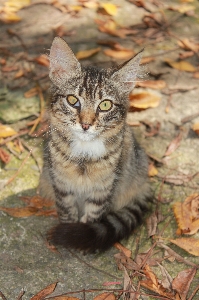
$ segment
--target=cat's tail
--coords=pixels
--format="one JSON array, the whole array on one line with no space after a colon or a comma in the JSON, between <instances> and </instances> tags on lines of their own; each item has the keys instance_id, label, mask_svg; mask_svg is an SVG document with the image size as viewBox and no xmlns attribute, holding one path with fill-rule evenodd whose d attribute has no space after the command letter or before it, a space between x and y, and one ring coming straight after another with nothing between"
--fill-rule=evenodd
<instances>
[{"instance_id":1,"label":"cat's tail","mask_svg":"<svg viewBox=\"0 0 199 300\"><path fill-rule=\"evenodd\" d=\"M90 253L96 252L96 250L100 251L104 251L111 247L115 243L119 241L124 238L128 238L132 232L132 230L140 224L143 218L143 213L147 210L148 206L148 199L143 200L145 201L140 202L136 201L130 205L127 206L116 212L111 212L100 220L99 222L89 223L61 223L51 230L49 234L49 239L52 243L56 245L60 245L66 248L71 248L81 250Z\"/></svg>"}]
</instances>

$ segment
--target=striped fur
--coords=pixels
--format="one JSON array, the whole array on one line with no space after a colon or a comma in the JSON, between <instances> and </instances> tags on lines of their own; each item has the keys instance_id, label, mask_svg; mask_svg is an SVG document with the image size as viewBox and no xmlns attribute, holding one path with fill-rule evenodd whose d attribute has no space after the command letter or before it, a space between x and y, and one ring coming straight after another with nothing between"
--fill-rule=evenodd
<instances>
[{"instance_id":1,"label":"striped fur","mask_svg":"<svg viewBox=\"0 0 199 300\"><path fill-rule=\"evenodd\" d=\"M147 176L148 165L146 155L135 139L131 129L126 123L126 117L128 109L128 94L133 87L136 77L140 59L139 55L116 69L100 70L93 67L82 68L71 50L63 40L55 37L50 52L50 78L52 82L51 95L51 106L49 110L49 124L50 128L44 153L44 166L40 181L40 188L41 194L56 201L60 224L50 232L50 239L56 244L91 252L98 250L102 251L107 249L116 242L129 236L134 228L142 221L143 212L147 209L150 193ZM103 100L108 100L109 110L101 110ZM75 106L69 102L70 97L77 100Z\"/></svg>"}]
</instances>

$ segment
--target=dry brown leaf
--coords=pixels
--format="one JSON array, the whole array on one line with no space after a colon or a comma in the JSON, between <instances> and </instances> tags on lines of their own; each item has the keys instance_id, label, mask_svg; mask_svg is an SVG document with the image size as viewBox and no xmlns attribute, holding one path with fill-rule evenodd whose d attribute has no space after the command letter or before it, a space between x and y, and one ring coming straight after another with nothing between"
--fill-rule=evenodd
<instances>
[{"instance_id":1,"label":"dry brown leaf","mask_svg":"<svg viewBox=\"0 0 199 300\"><path fill-rule=\"evenodd\" d=\"M172 288L178 292L181 300L186 300L187 298L187 293L188 295L190 285L196 273L196 268L190 268L192 269L187 269L180 272L178 274L174 279L172 283Z\"/></svg>"},{"instance_id":2,"label":"dry brown leaf","mask_svg":"<svg viewBox=\"0 0 199 300\"><path fill-rule=\"evenodd\" d=\"M0 159L4 164L5 162L5 164L9 162L11 158L9 154L2 148L0 148Z\"/></svg>"},{"instance_id":3,"label":"dry brown leaf","mask_svg":"<svg viewBox=\"0 0 199 300\"><path fill-rule=\"evenodd\" d=\"M82 10L83 7L79 5L70 5L69 8L70 11L78 12Z\"/></svg>"},{"instance_id":4,"label":"dry brown leaf","mask_svg":"<svg viewBox=\"0 0 199 300\"><path fill-rule=\"evenodd\" d=\"M193 75L194 78L199 79L199 72L195 72Z\"/></svg>"},{"instance_id":5,"label":"dry brown leaf","mask_svg":"<svg viewBox=\"0 0 199 300\"><path fill-rule=\"evenodd\" d=\"M16 79L21 77L24 76L24 72L21 68L15 75L14 78Z\"/></svg>"},{"instance_id":6,"label":"dry brown leaf","mask_svg":"<svg viewBox=\"0 0 199 300\"><path fill-rule=\"evenodd\" d=\"M125 38L127 34L130 34L131 30L130 31L126 29L121 28L119 29L116 24L115 21L110 19L106 21L98 20L98 19L94 21L98 24L98 28L101 32L105 33L122 38Z\"/></svg>"},{"instance_id":7,"label":"dry brown leaf","mask_svg":"<svg viewBox=\"0 0 199 300\"><path fill-rule=\"evenodd\" d=\"M103 293L98 295L92 300L115 300L116 298L114 294L112 293L105 292Z\"/></svg>"},{"instance_id":8,"label":"dry brown leaf","mask_svg":"<svg viewBox=\"0 0 199 300\"><path fill-rule=\"evenodd\" d=\"M9 126L0 124L0 138L4 138L12 136L18 133L14 130L14 129Z\"/></svg>"},{"instance_id":9,"label":"dry brown leaf","mask_svg":"<svg viewBox=\"0 0 199 300\"><path fill-rule=\"evenodd\" d=\"M173 299L173 293L169 292L159 283L157 278L156 276L147 264L146 263L145 269L143 271L147 278L146 280L141 280L140 283L142 286L162 296L168 297L169 299Z\"/></svg>"},{"instance_id":10,"label":"dry brown leaf","mask_svg":"<svg viewBox=\"0 0 199 300\"><path fill-rule=\"evenodd\" d=\"M11 23L18 22L22 19L15 13L18 11L22 8L29 5L30 4L30 0L9 0L5 2L4 7L1 8L1 11L0 20L5 23Z\"/></svg>"},{"instance_id":11,"label":"dry brown leaf","mask_svg":"<svg viewBox=\"0 0 199 300\"><path fill-rule=\"evenodd\" d=\"M142 65L143 64L147 64L155 60L155 58L153 57L143 57L141 60L140 64Z\"/></svg>"},{"instance_id":12,"label":"dry brown leaf","mask_svg":"<svg viewBox=\"0 0 199 300\"><path fill-rule=\"evenodd\" d=\"M178 11L178 12L183 14L185 13L189 13L187 12L193 11L195 10L195 6L187 4L182 4L180 5L176 5L170 6L167 8L171 10Z\"/></svg>"},{"instance_id":13,"label":"dry brown leaf","mask_svg":"<svg viewBox=\"0 0 199 300\"><path fill-rule=\"evenodd\" d=\"M158 170L157 169L152 162L151 164L150 162L148 169L148 176L152 177L157 175L158 174Z\"/></svg>"},{"instance_id":14,"label":"dry brown leaf","mask_svg":"<svg viewBox=\"0 0 199 300\"><path fill-rule=\"evenodd\" d=\"M26 206L26 207L9 208L5 207L0 207L0 210L5 212L9 214L10 216L17 217L28 217L36 214L38 210L38 209L34 207L30 207Z\"/></svg>"},{"instance_id":15,"label":"dry brown leaf","mask_svg":"<svg viewBox=\"0 0 199 300\"><path fill-rule=\"evenodd\" d=\"M161 96L157 94L149 92L135 92L130 94L130 107L132 107L142 109L146 109L152 107L154 107L153 108L158 106L160 102Z\"/></svg>"},{"instance_id":16,"label":"dry brown leaf","mask_svg":"<svg viewBox=\"0 0 199 300\"><path fill-rule=\"evenodd\" d=\"M35 215L38 216L44 216L48 217L49 216L58 217L57 212L57 210L56 209L52 209L46 210L48 209L44 210L41 209L37 211Z\"/></svg>"},{"instance_id":17,"label":"dry brown leaf","mask_svg":"<svg viewBox=\"0 0 199 300\"><path fill-rule=\"evenodd\" d=\"M177 69L181 71L194 72L198 71L197 70L192 64L186 61L173 61L170 59L165 59L165 62L170 66L175 69Z\"/></svg>"},{"instance_id":18,"label":"dry brown leaf","mask_svg":"<svg viewBox=\"0 0 199 300\"><path fill-rule=\"evenodd\" d=\"M48 57L45 55L43 54L39 56L34 59L37 63L44 66L49 67L50 63Z\"/></svg>"},{"instance_id":19,"label":"dry brown leaf","mask_svg":"<svg viewBox=\"0 0 199 300\"><path fill-rule=\"evenodd\" d=\"M179 146L182 139L182 132L179 132L178 136L172 140L168 147L167 148L166 152L165 152L164 156L168 156L174 152Z\"/></svg>"},{"instance_id":20,"label":"dry brown leaf","mask_svg":"<svg viewBox=\"0 0 199 300\"><path fill-rule=\"evenodd\" d=\"M194 238L178 238L176 239L170 239L170 243L171 242L179 247L183 249L189 253L195 256L199 256L199 240Z\"/></svg>"},{"instance_id":21,"label":"dry brown leaf","mask_svg":"<svg viewBox=\"0 0 199 300\"><path fill-rule=\"evenodd\" d=\"M36 195L32 197L31 196L21 197L22 200L28 204L28 206L35 207L39 209L45 207L50 207L54 205L54 201L49 199L44 198L39 195Z\"/></svg>"},{"instance_id":22,"label":"dry brown leaf","mask_svg":"<svg viewBox=\"0 0 199 300\"><path fill-rule=\"evenodd\" d=\"M128 58L133 57L134 53L135 54L133 50L123 49L125 50L118 50L106 49L103 51L105 55L118 59L130 59Z\"/></svg>"},{"instance_id":23,"label":"dry brown leaf","mask_svg":"<svg viewBox=\"0 0 199 300\"><path fill-rule=\"evenodd\" d=\"M98 3L96 1L92 1L84 2L83 0L83 6L87 8L96 9L98 8Z\"/></svg>"},{"instance_id":24,"label":"dry brown leaf","mask_svg":"<svg viewBox=\"0 0 199 300\"><path fill-rule=\"evenodd\" d=\"M56 283L51 284L46 287L38 293L31 298L30 300L42 300L47 296L51 294L52 294L55 289L57 285L57 281Z\"/></svg>"},{"instance_id":25,"label":"dry brown leaf","mask_svg":"<svg viewBox=\"0 0 199 300\"><path fill-rule=\"evenodd\" d=\"M163 80L145 80L147 81L143 81L137 82L137 86L142 87L150 88L159 90L165 88L166 86L166 82Z\"/></svg>"},{"instance_id":26,"label":"dry brown leaf","mask_svg":"<svg viewBox=\"0 0 199 300\"><path fill-rule=\"evenodd\" d=\"M179 202L178 202L173 205L173 209L176 220L178 225L178 229L177 233L180 234L189 234L187 235L195 234L199 229L199 223L198 214L197 210L199 206L199 194L195 193L186 198L184 202L183 203Z\"/></svg>"},{"instance_id":27,"label":"dry brown leaf","mask_svg":"<svg viewBox=\"0 0 199 300\"><path fill-rule=\"evenodd\" d=\"M105 13L111 16L115 16L117 13L117 6L115 4L106 2L101 2L103 3L100 3L99 11L103 13L103 11L101 11L101 7L103 9Z\"/></svg>"},{"instance_id":28,"label":"dry brown leaf","mask_svg":"<svg viewBox=\"0 0 199 300\"><path fill-rule=\"evenodd\" d=\"M192 125L192 129L196 132L195 133L199 134L199 123L196 123Z\"/></svg>"},{"instance_id":29,"label":"dry brown leaf","mask_svg":"<svg viewBox=\"0 0 199 300\"><path fill-rule=\"evenodd\" d=\"M199 44L197 44L191 41L187 38L183 38L185 39L182 39L178 41L178 45L182 48L186 50L190 50L194 52L198 52L199 50Z\"/></svg>"},{"instance_id":30,"label":"dry brown leaf","mask_svg":"<svg viewBox=\"0 0 199 300\"><path fill-rule=\"evenodd\" d=\"M131 250L128 249L121 244L119 243L115 243L114 246L119 250L123 252L126 257L130 258L132 254Z\"/></svg>"},{"instance_id":31,"label":"dry brown leaf","mask_svg":"<svg viewBox=\"0 0 199 300\"><path fill-rule=\"evenodd\" d=\"M76 53L77 60L78 58L79 60L87 58L92 56L100 51L102 49L100 47L96 48L87 50L80 51Z\"/></svg>"}]
</instances>

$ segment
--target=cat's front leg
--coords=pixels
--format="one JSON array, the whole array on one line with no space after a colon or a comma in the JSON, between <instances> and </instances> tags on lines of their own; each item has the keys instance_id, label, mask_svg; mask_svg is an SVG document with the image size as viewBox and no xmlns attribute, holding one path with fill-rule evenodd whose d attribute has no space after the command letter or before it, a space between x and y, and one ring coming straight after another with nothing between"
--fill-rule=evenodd
<instances>
[{"instance_id":1,"label":"cat's front leg","mask_svg":"<svg viewBox=\"0 0 199 300\"><path fill-rule=\"evenodd\" d=\"M78 209L76 204L75 197L73 194L63 193L61 195L55 191L56 199L57 212L58 212L59 219L61 223L65 223L78 222Z\"/></svg>"},{"instance_id":2,"label":"cat's front leg","mask_svg":"<svg viewBox=\"0 0 199 300\"><path fill-rule=\"evenodd\" d=\"M80 220L80 222L85 223L90 222L94 222L99 220L102 216L102 215L108 211L109 204L106 200L102 201L98 200L99 201L88 199L90 200L86 200L85 205L84 213Z\"/></svg>"}]
</instances>

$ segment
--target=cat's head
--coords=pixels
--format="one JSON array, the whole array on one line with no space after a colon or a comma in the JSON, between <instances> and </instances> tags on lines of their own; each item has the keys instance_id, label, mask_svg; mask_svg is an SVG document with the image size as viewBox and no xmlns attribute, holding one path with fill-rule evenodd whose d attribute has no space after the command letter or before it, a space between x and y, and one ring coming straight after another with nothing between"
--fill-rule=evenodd
<instances>
[{"instance_id":1,"label":"cat's head","mask_svg":"<svg viewBox=\"0 0 199 300\"><path fill-rule=\"evenodd\" d=\"M50 51L50 72L49 76L53 84L51 110L54 120L59 128L67 125L67 130L69 130L78 138L85 141L90 141L100 136L117 134L124 124L128 108L128 94L134 87L141 57L140 53L132 59L115 69L100 70L93 67L82 67L65 41L60 38L55 38Z\"/></svg>"}]
</instances>

